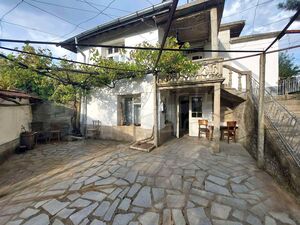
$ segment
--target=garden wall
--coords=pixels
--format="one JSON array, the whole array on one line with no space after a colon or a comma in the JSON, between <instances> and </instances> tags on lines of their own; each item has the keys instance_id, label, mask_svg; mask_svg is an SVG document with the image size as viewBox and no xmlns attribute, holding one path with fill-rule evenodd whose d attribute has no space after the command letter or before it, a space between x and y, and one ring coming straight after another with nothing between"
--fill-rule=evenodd
<instances>
[{"instance_id":1,"label":"garden wall","mask_svg":"<svg viewBox=\"0 0 300 225\"><path fill-rule=\"evenodd\" d=\"M21 131L23 125L26 130L29 130L29 124L31 123L32 119L31 109L30 105L25 105L30 103L28 99L15 100L22 105L16 105L15 103L7 101L1 99L0 112L0 163L4 161L8 156L12 154L12 153L19 144L19 138Z\"/></svg>"}]
</instances>

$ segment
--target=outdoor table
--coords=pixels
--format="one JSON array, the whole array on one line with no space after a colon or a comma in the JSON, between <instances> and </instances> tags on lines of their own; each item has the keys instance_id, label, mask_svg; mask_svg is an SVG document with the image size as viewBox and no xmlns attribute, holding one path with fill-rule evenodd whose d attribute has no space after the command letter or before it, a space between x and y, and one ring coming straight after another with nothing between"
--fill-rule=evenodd
<instances>
[{"instance_id":1,"label":"outdoor table","mask_svg":"<svg viewBox=\"0 0 300 225\"><path fill-rule=\"evenodd\" d=\"M220 134L220 139L223 140L224 136L224 132L227 128L227 122L220 122L220 132L221 136ZM212 140L213 136L214 127L213 123L210 123L208 127L209 127L210 131L210 138L208 139ZM236 127L238 130L238 123Z\"/></svg>"}]
</instances>

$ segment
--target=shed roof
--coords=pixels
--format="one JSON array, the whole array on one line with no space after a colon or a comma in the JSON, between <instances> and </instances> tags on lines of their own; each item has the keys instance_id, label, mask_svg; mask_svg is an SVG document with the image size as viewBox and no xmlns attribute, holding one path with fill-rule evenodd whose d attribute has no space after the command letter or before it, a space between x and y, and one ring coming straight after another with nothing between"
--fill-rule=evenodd
<instances>
[{"instance_id":1,"label":"shed roof","mask_svg":"<svg viewBox=\"0 0 300 225\"><path fill-rule=\"evenodd\" d=\"M19 90L10 90L0 89L0 99L1 97L10 98L19 98L28 99L37 100L41 100L41 98L24 92Z\"/></svg>"}]
</instances>

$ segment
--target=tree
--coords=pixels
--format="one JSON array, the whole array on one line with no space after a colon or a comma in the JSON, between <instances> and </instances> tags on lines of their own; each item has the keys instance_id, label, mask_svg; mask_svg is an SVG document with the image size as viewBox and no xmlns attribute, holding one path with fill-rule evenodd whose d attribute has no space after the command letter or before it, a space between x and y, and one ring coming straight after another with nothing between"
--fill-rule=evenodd
<instances>
[{"instance_id":1,"label":"tree","mask_svg":"<svg viewBox=\"0 0 300 225\"><path fill-rule=\"evenodd\" d=\"M282 9L296 11L294 10L299 10L300 8L300 0L286 0L285 2L281 3L278 4L278 8Z\"/></svg>"},{"instance_id":2,"label":"tree","mask_svg":"<svg viewBox=\"0 0 300 225\"><path fill-rule=\"evenodd\" d=\"M294 63L294 58L290 55L287 53L286 53L283 52L279 54L279 75L280 79L285 79L296 75L300 72L300 68L296 65Z\"/></svg>"}]
</instances>

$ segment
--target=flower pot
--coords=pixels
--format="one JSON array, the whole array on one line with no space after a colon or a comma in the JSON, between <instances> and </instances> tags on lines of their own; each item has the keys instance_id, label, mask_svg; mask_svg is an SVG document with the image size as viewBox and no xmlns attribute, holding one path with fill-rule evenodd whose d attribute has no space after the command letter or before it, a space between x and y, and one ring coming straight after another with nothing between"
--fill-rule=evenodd
<instances>
[{"instance_id":1,"label":"flower pot","mask_svg":"<svg viewBox=\"0 0 300 225\"><path fill-rule=\"evenodd\" d=\"M35 144L34 138L34 134L33 132L29 132L25 131L27 132L22 132L20 135L20 145L22 146L26 146L28 150L29 150L33 149Z\"/></svg>"}]
</instances>

